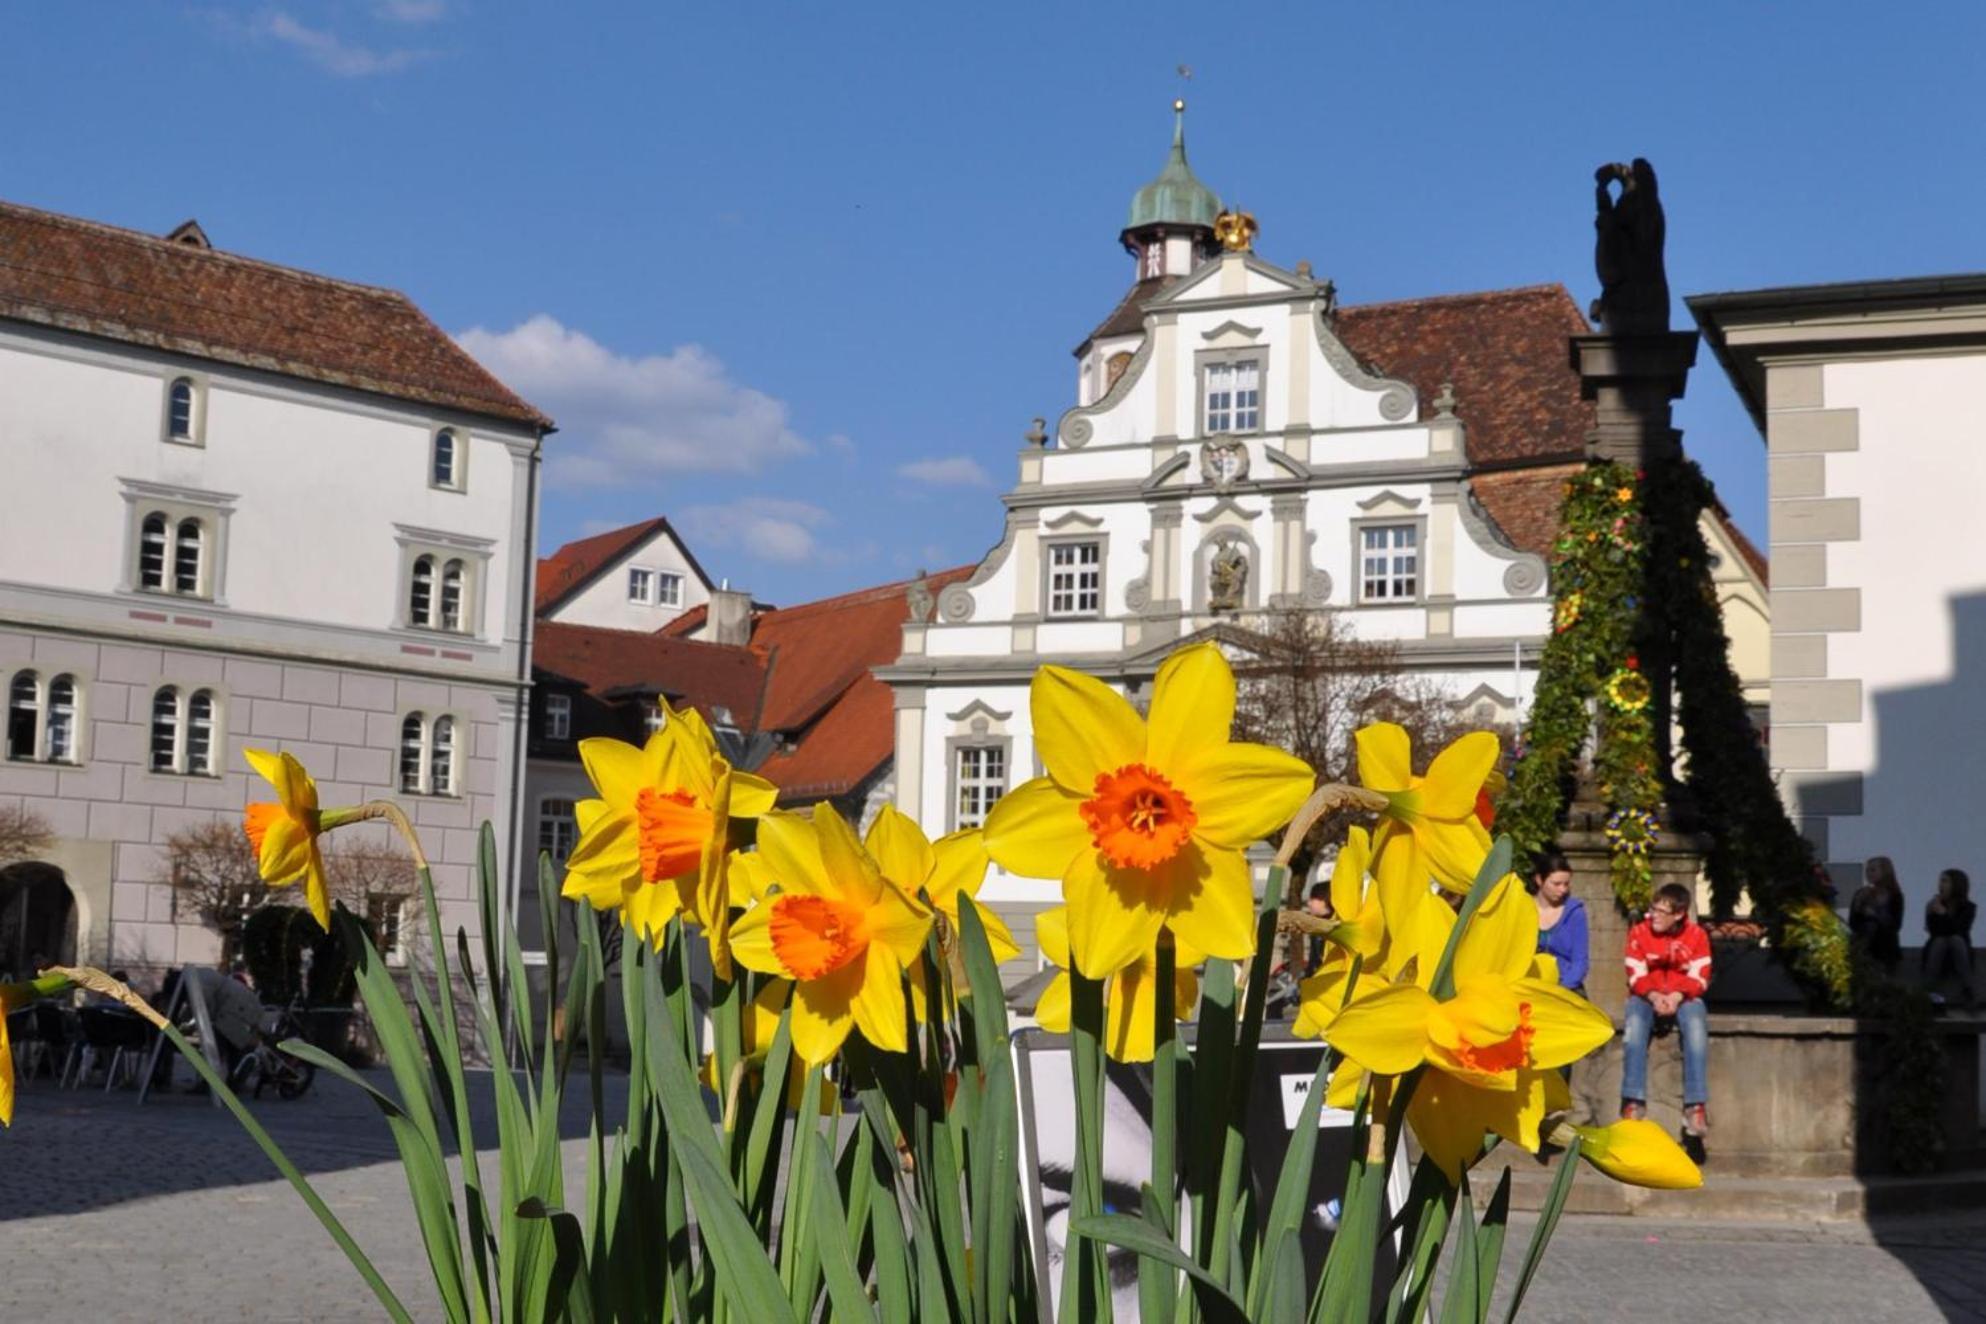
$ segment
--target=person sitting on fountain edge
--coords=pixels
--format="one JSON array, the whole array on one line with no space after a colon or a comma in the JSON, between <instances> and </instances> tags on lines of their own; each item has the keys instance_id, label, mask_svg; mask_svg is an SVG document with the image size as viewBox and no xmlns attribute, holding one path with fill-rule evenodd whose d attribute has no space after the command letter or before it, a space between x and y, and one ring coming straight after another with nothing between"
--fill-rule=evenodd
<instances>
[{"instance_id":1,"label":"person sitting on fountain edge","mask_svg":"<svg viewBox=\"0 0 1986 1324\"><path fill-rule=\"evenodd\" d=\"M1711 950L1706 931L1689 917L1691 894L1683 884L1671 883L1659 888L1646 918L1629 931L1625 949L1628 985L1626 1002L1621 1117L1638 1120L1646 1114L1648 1045L1659 1020L1680 1030L1683 1054L1683 1145L1694 1161L1703 1163L1707 1116L1708 1016L1703 999L1711 977Z\"/></svg>"}]
</instances>

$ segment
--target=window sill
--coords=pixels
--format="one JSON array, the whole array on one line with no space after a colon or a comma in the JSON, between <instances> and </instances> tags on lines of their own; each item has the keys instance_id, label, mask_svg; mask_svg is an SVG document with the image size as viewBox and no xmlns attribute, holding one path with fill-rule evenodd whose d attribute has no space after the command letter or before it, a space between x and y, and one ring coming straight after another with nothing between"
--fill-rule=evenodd
<instances>
[{"instance_id":1,"label":"window sill","mask_svg":"<svg viewBox=\"0 0 1986 1324\"><path fill-rule=\"evenodd\" d=\"M152 768L148 767L144 770L145 776L178 781L220 782L224 775L220 772L199 772Z\"/></svg>"},{"instance_id":2,"label":"window sill","mask_svg":"<svg viewBox=\"0 0 1986 1324\"><path fill-rule=\"evenodd\" d=\"M1385 599L1383 600L1358 600L1353 605L1354 609L1367 610L1422 608L1427 605L1426 599Z\"/></svg>"},{"instance_id":3,"label":"window sill","mask_svg":"<svg viewBox=\"0 0 1986 1324\"><path fill-rule=\"evenodd\" d=\"M3 762L9 765L28 767L48 767L58 769L76 769L85 765L81 759L64 759L40 758L29 756L8 756Z\"/></svg>"},{"instance_id":4,"label":"window sill","mask_svg":"<svg viewBox=\"0 0 1986 1324\"><path fill-rule=\"evenodd\" d=\"M446 793L403 789L395 793L400 796L425 801L450 802L459 802L465 799L464 795L452 792Z\"/></svg>"}]
</instances>

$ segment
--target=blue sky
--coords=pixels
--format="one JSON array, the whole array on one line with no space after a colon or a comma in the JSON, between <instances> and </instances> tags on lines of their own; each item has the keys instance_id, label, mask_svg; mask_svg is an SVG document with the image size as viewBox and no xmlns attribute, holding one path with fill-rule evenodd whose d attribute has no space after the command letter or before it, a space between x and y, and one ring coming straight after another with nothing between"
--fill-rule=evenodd
<instances>
[{"instance_id":1,"label":"blue sky","mask_svg":"<svg viewBox=\"0 0 1986 1324\"><path fill-rule=\"evenodd\" d=\"M1188 97L1190 158L1204 180L1260 218L1259 252L1284 266L1306 257L1352 303L1557 281L1591 298L1590 170L1599 161L1647 155L1663 173L1673 292L1980 269L1986 180L1976 166L1986 91L1949 54L1981 49L1986 8L1905 4L1437 5L687 5L398 0L193 5L130 1L9 6L0 31L0 197L157 232L196 215L220 248L404 290L558 420L544 509L548 543L662 512L684 527L707 568L773 601L793 601L977 558L999 535L999 501L1028 420L1072 403L1072 347L1121 295L1132 269L1115 241L1130 194L1162 165L1173 95ZM1764 447L1707 352L1678 419L1742 525L1763 535Z\"/></svg>"}]
</instances>

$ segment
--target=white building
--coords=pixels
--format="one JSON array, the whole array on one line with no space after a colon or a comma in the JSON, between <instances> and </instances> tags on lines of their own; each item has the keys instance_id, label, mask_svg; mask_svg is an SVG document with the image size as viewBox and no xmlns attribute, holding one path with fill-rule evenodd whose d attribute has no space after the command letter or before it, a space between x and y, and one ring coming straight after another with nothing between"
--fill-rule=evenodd
<instances>
[{"instance_id":1,"label":"white building","mask_svg":"<svg viewBox=\"0 0 1986 1324\"><path fill-rule=\"evenodd\" d=\"M1121 242L1135 262L1135 284L1076 352L1075 405L1022 452L1000 545L904 628L902 657L879 673L896 689L896 804L934 834L977 822L998 793L1036 773L1026 687L1041 662L1068 664L1119 682L1135 697L1169 651L1222 623L1277 608L1338 609L1358 637L1395 643L1407 668L1438 680L1482 721L1513 722L1528 703L1538 651L1552 624L1546 569L1564 479L1580 468L1593 415L1570 363L1566 337L1589 330L1569 294L1557 284L1347 309L1305 261L1284 268L1215 235L1221 202L1190 173L1179 125L1164 172L1135 196ZM1025 943L1033 911L1058 899L1059 886L994 873L980 895L1008 915Z\"/></svg>"},{"instance_id":2,"label":"white building","mask_svg":"<svg viewBox=\"0 0 1986 1324\"><path fill-rule=\"evenodd\" d=\"M0 676L8 707L0 802L26 807L54 831L55 846L38 861L0 874L0 967L18 969L36 953L138 969L213 958L219 940L175 908L159 846L174 831L217 818L237 822L244 802L269 796L242 758L245 745L290 750L313 771L326 806L390 795L409 808L434 862L444 927L479 930L471 876L479 824L494 820L506 871L523 831L517 804L532 602L531 534L541 440L551 422L492 378L402 295L215 251L192 222L163 238L0 204Z\"/></svg>"},{"instance_id":3,"label":"white building","mask_svg":"<svg viewBox=\"0 0 1986 1324\"><path fill-rule=\"evenodd\" d=\"M1766 440L1770 495L1772 763L1787 803L1847 900L1871 855L1892 857L1907 898L1904 942L1923 940L1923 909L1945 867L1986 879L1986 833L1980 826L1986 787L1986 554L1971 537L1986 486L1986 274L1707 294L1687 302Z\"/></svg>"}]
</instances>

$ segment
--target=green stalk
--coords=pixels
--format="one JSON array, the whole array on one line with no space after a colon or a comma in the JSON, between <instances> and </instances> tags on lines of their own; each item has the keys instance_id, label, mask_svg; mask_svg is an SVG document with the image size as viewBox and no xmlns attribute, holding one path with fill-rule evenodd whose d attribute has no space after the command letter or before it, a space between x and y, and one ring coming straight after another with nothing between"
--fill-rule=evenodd
<instances>
[{"instance_id":1,"label":"green stalk","mask_svg":"<svg viewBox=\"0 0 1986 1324\"><path fill-rule=\"evenodd\" d=\"M1072 1061L1076 1100L1077 1155L1072 1180L1071 1227L1078 1220L1101 1215L1101 1093L1104 1073L1101 1046L1104 1023L1104 990L1102 981L1088 979L1078 971L1071 970ZM1096 1240L1071 1235L1065 1254L1058 1319L1088 1321L1100 1319L1109 1308L1104 1252Z\"/></svg>"},{"instance_id":2,"label":"green stalk","mask_svg":"<svg viewBox=\"0 0 1986 1324\"><path fill-rule=\"evenodd\" d=\"M1176 975L1176 950L1171 931L1161 928L1156 951L1154 1033L1151 1198L1164 1234L1176 1238L1178 1233L1176 1202L1178 1115L1177 1073L1179 1049L1173 993ZM1140 1317L1155 1321L1164 1319L1181 1296L1176 1273L1161 1261L1150 1257L1139 1257Z\"/></svg>"}]
</instances>

